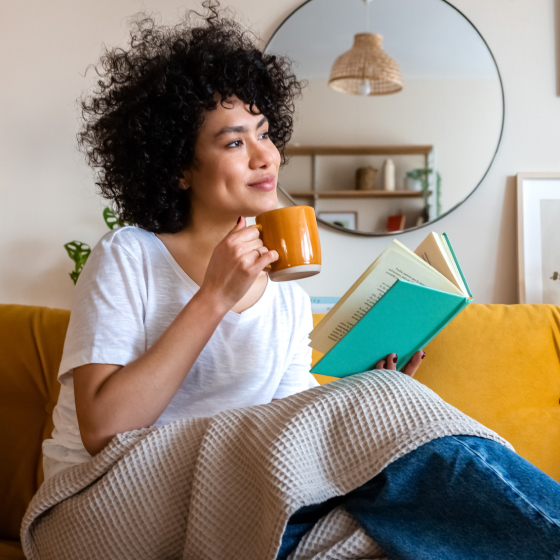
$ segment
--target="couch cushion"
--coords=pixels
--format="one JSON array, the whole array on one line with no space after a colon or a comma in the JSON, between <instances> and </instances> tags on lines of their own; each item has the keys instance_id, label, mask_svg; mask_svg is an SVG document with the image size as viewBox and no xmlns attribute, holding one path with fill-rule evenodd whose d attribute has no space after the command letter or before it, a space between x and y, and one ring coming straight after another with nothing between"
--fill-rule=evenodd
<instances>
[{"instance_id":1,"label":"couch cushion","mask_svg":"<svg viewBox=\"0 0 560 560\"><path fill-rule=\"evenodd\" d=\"M560 480L560 307L551 305L491 305L469 304L425 349L427 355L415 378L435 391L446 401L493 430L510 442L518 453L555 479ZM322 376L316 376L320 382L333 380ZM320 357L320 353L314 353L315 360ZM316 316L317 323L322 316Z\"/></svg>"},{"instance_id":2,"label":"couch cushion","mask_svg":"<svg viewBox=\"0 0 560 560\"><path fill-rule=\"evenodd\" d=\"M0 305L0 447L3 451L3 458L0 462L0 539L18 540L21 520L29 502L42 482L41 442L52 433L52 411L57 401L60 386L56 379L58 367L61 359L64 339L70 315L69 311L21 305Z\"/></svg>"},{"instance_id":3,"label":"couch cushion","mask_svg":"<svg viewBox=\"0 0 560 560\"><path fill-rule=\"evenodd\" d=\"M21 544L19 541L0 540L0 560L25 560L25 556L22 549Z\"/></svg>"}]
</instances>

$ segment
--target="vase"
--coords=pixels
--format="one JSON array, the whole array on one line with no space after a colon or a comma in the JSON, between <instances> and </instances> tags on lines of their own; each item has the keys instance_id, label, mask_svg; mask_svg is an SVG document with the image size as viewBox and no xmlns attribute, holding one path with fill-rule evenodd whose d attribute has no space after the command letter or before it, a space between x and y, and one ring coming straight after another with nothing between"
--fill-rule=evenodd
<instances>
[{"instance_id":1,"label":"vase","mask_svg":"<svg viewBox=\"0 0 560 560\"><path fill-rule=\"evenodd\" d=\"M421 191L422 189L422 184L421 180L408 177L406 177L406 190L411 191Z\"/></svg>"}]
</instances>

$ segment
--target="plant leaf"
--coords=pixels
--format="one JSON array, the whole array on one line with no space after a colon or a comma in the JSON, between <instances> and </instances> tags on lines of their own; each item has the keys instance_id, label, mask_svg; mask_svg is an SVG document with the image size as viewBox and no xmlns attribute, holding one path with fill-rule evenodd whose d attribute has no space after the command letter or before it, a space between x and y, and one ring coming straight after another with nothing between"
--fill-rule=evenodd
<instances>
[{"instance_id":1,"label":"plant leaf","mask_svg":"<svg viewBox=\"0 0 560 560\"><path fill-rule=\"evenodd\" d=\"M103 212L103 217L108 227L112 230L117 226L121 226L122 225L119 221L115 214L110 208L106 207Z\"/></svg>"},{"instance_id":2,"label":"plant leaf","mask_svg":"<svg viewBox=\"0 0 560 560\"><path fill-rule=\"evenodd\" d=\"M70 258L75 262L77 266L81 265L83 267L87 260L91 252L91 249L88 244L77 241L73 241L64 245L67 251Z\"/></svg>"},{"instance_id":3,"label":"plant leaf","mask_svg":"<svg viewBox=\"0 0 560 560\"><path fill-rule=\"evenodd\" d=\"M69 274L75 285L80 274L91 252L91 249L88 244L77 241L73 241L64 245L70 258L75 262L75 270L70 273Z\"/></svg>"}]
</instances>

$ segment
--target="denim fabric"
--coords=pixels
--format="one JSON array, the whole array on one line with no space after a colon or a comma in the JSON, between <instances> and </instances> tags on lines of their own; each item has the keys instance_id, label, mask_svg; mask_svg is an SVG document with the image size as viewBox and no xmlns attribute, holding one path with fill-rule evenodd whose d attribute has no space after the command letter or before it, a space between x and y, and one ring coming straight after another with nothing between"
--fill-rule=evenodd
<instances>
[{"instance_id":1,"label":"denim fabric","mask_svg":"<svg viewBox=\"0 0 560 560\"><path fill-rule=\"evenodd\" d=\"M468 436L450 436L433 440L394 462L373 479L345 496L300 509L290 519L282 540L282 545L276 560L285 560L317 520L340 503L361 525L366 533L381 546L392 560L554 560L560 558L560 485L526 460L502 445L490 440Z\"/></svg>"},{"instance_id":2,"label":"denim fabric","mask_svg":"<svg viewBox=\"0 0 560 560\"><path fill-rule=\"evenodd\" d=\"M275 560L285 560L289 555L297 546L302 538L315 524L320 518L326 515L337 506L343 504L347 496L339 496L322 503L302 507L291 516L282 537L282 541L280 550Z\"/></svg>"}]
</instances>

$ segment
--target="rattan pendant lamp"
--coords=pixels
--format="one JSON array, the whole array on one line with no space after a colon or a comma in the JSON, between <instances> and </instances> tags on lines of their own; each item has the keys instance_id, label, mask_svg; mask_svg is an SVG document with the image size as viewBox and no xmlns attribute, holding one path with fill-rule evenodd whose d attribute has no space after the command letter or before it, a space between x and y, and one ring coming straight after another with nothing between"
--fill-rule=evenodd
<instances>
[{"instance_id":1,"label":"rattan pendant lamp","mask_svg":"<svg viewBox=\"0 0 560 560\"><path fill-rule=\"evenodd\" d=\"M366 32L355 34L353 48L339 56L335 61L332 67L328 84L333 90L354 95L369 96L391 94L402 90L402 78L400 68L394 60L382 50L382 36L367 32L368 18L368 7L370 0L363 0L366 5Z\"/></svg>"}]
</instances>

